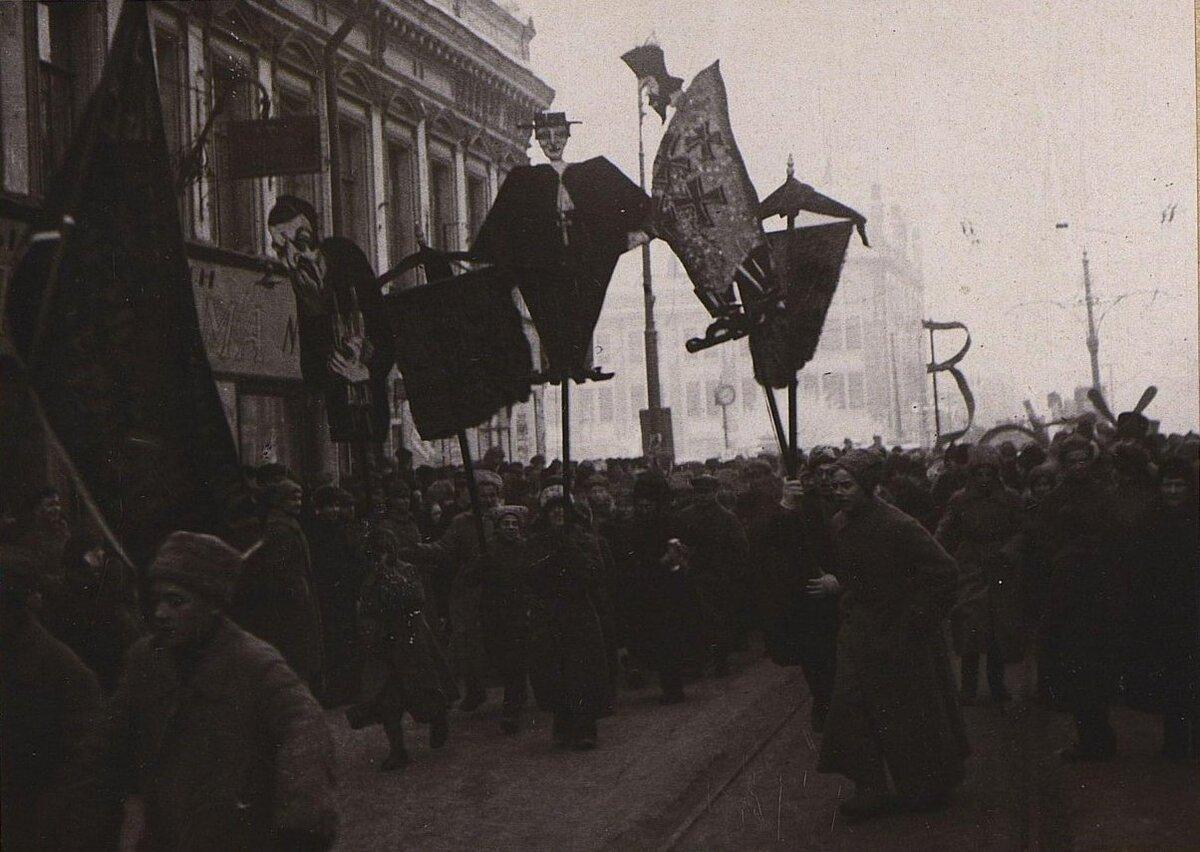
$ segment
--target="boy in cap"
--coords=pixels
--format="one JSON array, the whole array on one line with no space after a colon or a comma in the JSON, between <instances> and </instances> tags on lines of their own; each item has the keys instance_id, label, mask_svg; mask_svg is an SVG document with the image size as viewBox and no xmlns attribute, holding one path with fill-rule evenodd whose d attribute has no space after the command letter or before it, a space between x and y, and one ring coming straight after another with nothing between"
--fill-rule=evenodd
<instances>
[{"instance_id":1,"label":"boy in cap","mask_svg":"<svg viewBox=\"0 0 1200 852\"><path fill-rule=\"evenodd\" d=\"M275 649L234 624L224 613L244 562L240 554L215 536L176 531L164 541L148 571L153 590L152 633L133 645L126 658L125 671L99 731L89 741L81 774L86 792L102 812L92 829L99 838L115 840L122 800L136 792L145 800L145 847L165 850L186 848L255 849L328 849L335 838L337 817L332 798L334 783L333 742L316 700Z\"/></svg>"}]
</instances>

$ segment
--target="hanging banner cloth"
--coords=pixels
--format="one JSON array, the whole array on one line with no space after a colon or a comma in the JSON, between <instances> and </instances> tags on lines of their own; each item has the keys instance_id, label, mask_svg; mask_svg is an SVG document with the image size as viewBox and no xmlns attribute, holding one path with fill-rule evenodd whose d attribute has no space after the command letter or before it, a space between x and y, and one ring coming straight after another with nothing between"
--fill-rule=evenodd
<instances>
[{"instance_id":1,"label":"hanging banner cloth","mask_svg":"<svg viewBox=\"0 0 1200 852\"><path fill-rule=\"evenodd\" d=\"M414 423L423 441L455 437L463 430L482 424L503 408L529 399L533 358L507 276L489 267L409 289L385 297L395 335L396 361L401 372Z\"/></svg>"},{"instance_id":2,"label":"hanging banner cloth","mask_svg":"<svg viewBox=\"0 0 1200 852\"><path fill-rule=\"evenodd\" d=\"M814 356L830 304L836 290L854 223L845 221L768 233L772 268L778 273L786 272L781 292L764 303L747 301L746 305L751 321L749 343L756 382L771 388L785 388Z\"/></svg>"},{"instance_id":3,"label":"hanging banner cloth","mask_svg":"<svg viewBox=\"0 0 1200 852\"><path fill-rule=\"evenodd\" d=\"M736 271L751 251L765 242L758 212L758 198L735 141L729 118L726 90L717 62L697 74L675 103L676 109L661 140L653 167L654 226L656 235L665 241L679 258L695 288L696 295L715 318L729 313L737 306L733 287Z\"/></svg>"},{"instance_id":4,"label":"hanging banner cloth","mask_svg":"<svg viewBox=\"0 0 1200 852\"><path fill-rule=\"evenodd\" d=\"M971 346L971 335L965 323L954 321L947 322L924 320L922 324L926 330L935 331L961 329L966 333L966 338L961 349L953 356L941 362L932 362L927 365L927 373L949 372L954 379L963 398L967 411L967 424L963 429L944 433L939 438L938 445L951 444L963 437L969 430L973 424L976 406L975 400L965 377L957 366L964 358Z\"/></svg>"}]
</instances>

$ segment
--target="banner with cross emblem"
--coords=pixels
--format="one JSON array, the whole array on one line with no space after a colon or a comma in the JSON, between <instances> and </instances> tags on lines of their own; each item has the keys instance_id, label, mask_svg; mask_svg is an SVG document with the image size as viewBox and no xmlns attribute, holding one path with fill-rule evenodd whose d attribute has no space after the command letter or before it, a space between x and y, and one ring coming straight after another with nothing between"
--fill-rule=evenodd
<instances>
[{"instance_id":1,"label":"banner with cross emblem","mask_svg":"<svg viewBox=\"0 0 1200 852\"><path fill-rule=\"evenodd\" d=\"M734 274L747 255L764 241L758 211L758 199L736 144L729 119L726 91L717 61L697 74L676 103L676 110L661 141L653 166L654 225L658 236L666 241L681 261L700 298L715 316L722 307L734 305Z\"/></svg>"}]
</instances>

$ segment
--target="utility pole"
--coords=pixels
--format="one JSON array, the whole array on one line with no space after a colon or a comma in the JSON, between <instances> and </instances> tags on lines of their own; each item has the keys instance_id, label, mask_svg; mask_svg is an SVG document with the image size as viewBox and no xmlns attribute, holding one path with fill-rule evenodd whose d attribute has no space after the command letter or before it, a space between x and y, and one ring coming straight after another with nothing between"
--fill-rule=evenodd
<instances>
[{"instance_id":1,"label":"utility pole","mask_svg":"<svg viewBox=\"0 0 1200 852\"><path fill-rule=\"evenodd\" d=\"M1090 358L1092 386L1097 392L1101 392L1101 377L1098 354L1099 346L1098 333L1094 317L1094 301L1091 284L1088 255L1085 247L1082 254L1083 276L1087 312L1088 328L1086 343Z\"/></svg>"},{"instance_id":2,"label":"utility pole","mask_svg":"<svg viewBox=\"0 0 1200 852\"><path fill-rule=\"evenodd\" d=\"M647 410L642 413L641 426L643 451L648 456L652 449L661 449L673 453L673 432L670 421L670 411L662 409L661 383L658 352L658 338L654 316L654 298L652 281L651 246L648 241L641 246L643 296L645 316L644 338L647 390ZM646 192L646 177L644 131L645 106L642 81L638 80L636 87L638 102L638 138L639 182L642 192Z\"/></svg>"}]
</instances>

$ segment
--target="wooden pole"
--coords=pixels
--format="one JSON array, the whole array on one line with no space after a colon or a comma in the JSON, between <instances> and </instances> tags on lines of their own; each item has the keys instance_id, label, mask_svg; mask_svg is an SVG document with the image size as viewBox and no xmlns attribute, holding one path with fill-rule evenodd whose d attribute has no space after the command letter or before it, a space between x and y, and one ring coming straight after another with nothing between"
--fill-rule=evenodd
<instances>
[{"instance_id":1,"label":"wooden pole","mask_svg":"<svg viewBox=\"0 0 1200 852\"><path fill-rule=\"evenodd\" d=\"M466 430L459 430L458 439L464 468L467 480L468 492L472 506L481 553L486 555L489 550L487 543L482 508L479 497L477 483Z\"/></svg>"},{"instance_id":2,"label":"wooden pole","mask_svg":"<svg viewBox=\"0 0 1200 852\"><path fill-rule=\"evenodd\" d=\"M940 444L941 432L938 380L938 375L936 370L932 371L933 397L935 425L935 448ZM934 331L932 327L929 329L930 345L930 357L931 365L936 365L937 361L935 353Z\"/></svg>"},{"instance_id":3,"label":"wooden pole","mask_svg":"<svg viewBox=\"0 0 1200 852\"><path fill-rule=\"evenodd\" d=\"M561 385L561 427L562 445L563 485L564 496L568 504L571 504L572 485L570 439L570 416L569 393L570 381L569 377L564 376Z\"/></svg>"},{"instance_id":4,"label":"wooden pole","mask_svg":"<svg viewBox=\"0 0 1200 852\"><path fill-rule=\"evenodd\" d=\"M798 421L798 379L794 376L788 384L788 448L786 464L789 477L795 478L798 465L798 449L797 445Z\"/></svg>"},{"instance_id":5,"label":"wooden pole","mask_svg":"<svg viewBox=\"0 0 1200 852\"><path fill-rule=\"evenodd\" d=\"M786 465L789 454L788 442L773 389L767 385L763 385L773 426L780 449L781 455L784 459Z\"/></svg>"}]
</instances>

